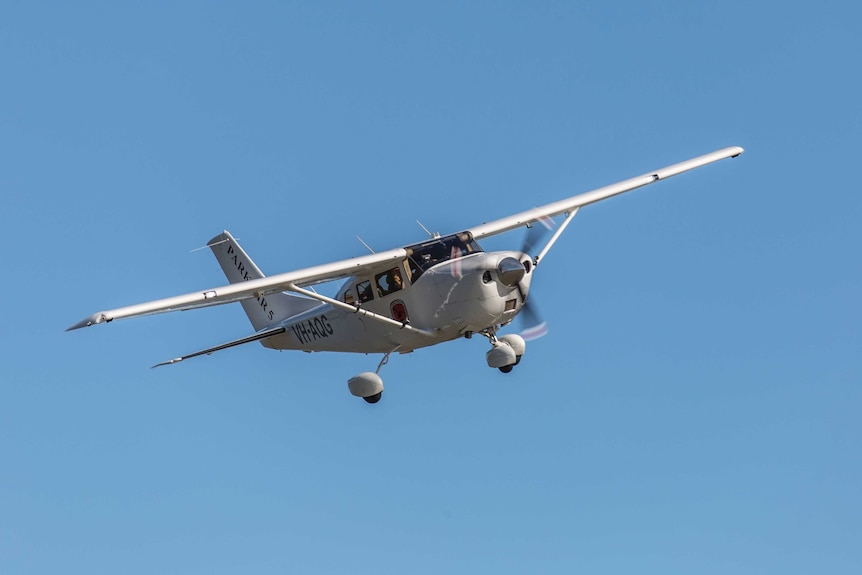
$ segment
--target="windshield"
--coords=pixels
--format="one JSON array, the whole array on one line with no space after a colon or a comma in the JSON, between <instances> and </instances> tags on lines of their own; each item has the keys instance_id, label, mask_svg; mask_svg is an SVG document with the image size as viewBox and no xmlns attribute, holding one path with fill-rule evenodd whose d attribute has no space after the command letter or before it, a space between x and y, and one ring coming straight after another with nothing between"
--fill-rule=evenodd
<instances>
[{"instance_id":1,"label":"windshield","mask_svg":"<svg viewBox=\"0 0 862 575\"><path fill-rule=\"evenodd\" d=\"M439 263L474 253L483 251L469 233L461 233L435 239L405 248L408 255L408 264L411 274L411 281L415 281L424 271Z\"/></svg>"}]
</instances>

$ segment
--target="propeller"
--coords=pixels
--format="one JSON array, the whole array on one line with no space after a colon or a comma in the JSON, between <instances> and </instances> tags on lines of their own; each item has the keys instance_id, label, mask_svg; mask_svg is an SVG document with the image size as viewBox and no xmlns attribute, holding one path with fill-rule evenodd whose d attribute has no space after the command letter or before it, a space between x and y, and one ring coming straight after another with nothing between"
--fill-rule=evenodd
<instances>
[{"instance_id":1,"label":"propeller","mask_svg":"<svg viewBox=\"0 0 862 575\"><path fill-rule=\"evenodd\" d=\"M520 335L527 341L533 340L542 337L548 333L548 327L532 300L525 296L524 290L520 288L519 282L519 288L524 304L519 314L521 325ZM540 249L549 232L557 225L551 218L543 217L534 221L527 229L521 251L534 256Z\"/></svg>"},{"instance_id":2,"label":"propeller","mask_svg":"<svg viewBox=\"0 0 862 575\"><path fill-rule=\"evenodd\" d=\"M542 337L548 333L548 328L547 324L536 310L534 305L527 301L522 308L519 315L521 319L522 327L520 334L526 341L534 340Z\"/></svg>"}]
</instances>

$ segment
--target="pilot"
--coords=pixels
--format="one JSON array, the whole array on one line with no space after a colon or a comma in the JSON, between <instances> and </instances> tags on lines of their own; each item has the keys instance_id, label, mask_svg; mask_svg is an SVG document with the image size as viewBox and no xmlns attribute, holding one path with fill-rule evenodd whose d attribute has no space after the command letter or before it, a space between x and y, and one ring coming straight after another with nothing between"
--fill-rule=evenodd
<instances>
[{"instance_id":1,"label":"pilot","mask_svg":"<svg viewBox=\"0 0 862 575\"><path fill-rule=\"evenodd\" d=\"M403 279L398 268L393 268L387 272L378 279L378 286L381 297L400 290L403 288ZM382 285L385 280L385 287Z\"/></svg>"},{"instance_id":2,"label":"pilot","mask_svg":"<svg viewBox=\"0 0 862 575\"><path fill-rule=\"evenodd\" d=\"M392 268L387 275L387 281L389 288L389 293L403 289L403 280L400 272L398 268Z\"/></svg>"}]
</instances>

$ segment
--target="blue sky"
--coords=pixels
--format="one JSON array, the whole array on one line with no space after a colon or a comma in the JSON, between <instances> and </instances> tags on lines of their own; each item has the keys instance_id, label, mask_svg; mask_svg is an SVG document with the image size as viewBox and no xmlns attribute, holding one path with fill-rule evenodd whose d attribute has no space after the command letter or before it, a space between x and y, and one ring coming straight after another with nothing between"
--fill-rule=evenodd
<instances>
[{"instance_id":1,"label":"blue sky","mask_svg":"<svg viewBox=\"0 0 862 575\"><path fill-rule=\"evenodd\" d=\"M862 125L857 5L850 3L433 3L9 3L0 8L0 218L6 238L0 427L0 568L3 573L811 573L855 573L862 559L862 446L859 420L862 374L859 155ZM223 276L208 251L189 253L225 228L236 234L264 272L274 273L365 253L355 235L381 250L423 239L415 219L445 234L730 145L745 146L746 155L583 209L546 260L532 292L551 324L549 336L530 344L521 366L507 376L486 367L482 340L458 341L395 358L384 368L385 398L373 407L348 395L346 379L377 366L378 356L277 353L252 344L156 371L151 364L251 333L239 305L125 321L71 333L62 330L94 311L223 284ZM519 246L517 233L485 247Z\"/></svg>"}]
</instances>

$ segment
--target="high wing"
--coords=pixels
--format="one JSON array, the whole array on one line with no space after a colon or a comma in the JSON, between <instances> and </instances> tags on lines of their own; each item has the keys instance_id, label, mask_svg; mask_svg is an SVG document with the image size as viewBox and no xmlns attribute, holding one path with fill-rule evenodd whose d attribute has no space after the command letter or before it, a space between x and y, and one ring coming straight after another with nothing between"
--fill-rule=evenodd
<instances>
[{"instance_id":1,"label":"high wing","mask_svg":"<svg viewBox=\"0 0 862 575\"><path fill-rule=\"evenodd\" d=\"M95 313L70 327L67 331L119 319L219 305L286 291L305 292L297 287L333 280L360 273L364 270L387 262L400 260L408 256L404 247L387 251L302 269L280 274L153 301ZM591 191L497 220L479 225L467 230L476 240L512 230L532 223L541 218L567 214L567 220L557 231L554 240L579 208L614 196L726 158L736 157L745 151L740 147L729 147Z\"/></svg>"},{"instance_id":2,"label":"high wing","mask_svg":"<svg viewBox=\"0 0 862 575\"><path fill-rule=\"evenodd\" d=\"M173 311L181 311L224 304L290 290L296 286L305 286L348 276L367 268L375 266L391 261L399 261L407 256L405 249L398 248L387 251L256 279L139 304L98 312L69 327L68 331L118 319L142 316Z\"/></svg>"},{"instance_id":3,"label":"high wing","mask_svg":"<svg viewBox=\"0 0 862 575\"><path fill-rule=\"evenodd\" d=\"M559 201L510 216L476 226L467 230L475 240L509 231L535 222L541 218L556 216L562 214L571 214L581 207L639 188L670 177L723 159L736 157L745 152L743 148L736 146L725 148L632 178Z\"/></svg>"}]
</instances>

